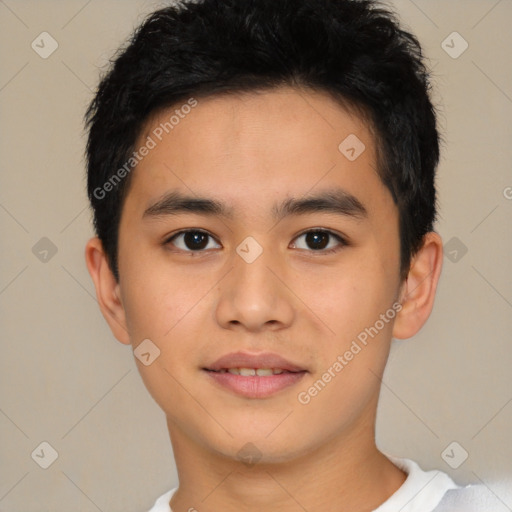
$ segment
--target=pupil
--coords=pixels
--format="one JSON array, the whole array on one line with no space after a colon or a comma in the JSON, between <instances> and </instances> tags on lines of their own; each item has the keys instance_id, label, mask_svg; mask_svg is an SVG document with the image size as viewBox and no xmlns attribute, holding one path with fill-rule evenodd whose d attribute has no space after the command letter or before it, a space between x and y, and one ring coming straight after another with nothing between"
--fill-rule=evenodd
<instances>
[{"instance_id":1,"label":"pupil","mask_svg":"<svg viewBox=\"0 0 512 512\"><path fill-rule=\"evenodd\" d=\"M199 232L187 232L184 236L184 242L188 249L195 250L202 249L207 246L208 240L207 235L203 233Z\"/></svg>"},{"instance_id":2,"label":"pupil","mask_svg":"<svg viewBox=\"0 0 512 512\"><path fill-rule=\"evenodd\" d=\"M313 232L306 235L306 241L309 247L313 249L319 250L324 248L328 245L329 237L330 236L326 233L317 232Z\"/></svg>"}]
</instances>

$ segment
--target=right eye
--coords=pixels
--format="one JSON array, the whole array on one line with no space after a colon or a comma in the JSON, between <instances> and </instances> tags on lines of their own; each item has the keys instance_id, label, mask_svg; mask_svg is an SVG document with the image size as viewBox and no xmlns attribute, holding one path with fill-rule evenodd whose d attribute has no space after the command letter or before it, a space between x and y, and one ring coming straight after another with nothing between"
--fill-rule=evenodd
<instances>
[{"instance_id":1,"label":"right eye","mask_svg":"<svg viewBox=\"0 0 512 512\"><path fill-rule=\"evenodd\" d=\"M188 252L201 252L207 250L220 248L221 247L209 233L201 230L186 230L175 234L166 241L165 244L170 244L179 249Z\"/></svg>"}]
</instances>

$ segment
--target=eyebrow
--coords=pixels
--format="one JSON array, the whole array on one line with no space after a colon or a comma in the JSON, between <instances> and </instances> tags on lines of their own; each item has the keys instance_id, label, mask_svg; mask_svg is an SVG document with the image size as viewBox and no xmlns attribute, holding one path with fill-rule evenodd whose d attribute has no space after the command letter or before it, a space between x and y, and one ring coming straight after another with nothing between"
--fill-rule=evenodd
<instances>
[{"instance_id":1,"label":"eyebrow","mask_svg":"<svg viewBox=\"0 0 512 512\"><path fill-rule=\"evenodd\" d=\"M144 211L143 217L158 217L182 213L196 213L206 215L211 215L227 217L232 217L232 210L220 202L212 199L198 197L188 196L177 191L173 191L166 194L155 203Z\"/></svg>"},{"instance_id":2,"label":"eyebrow","mask_svg":"<svg viewBox=\"0 0 512 512\"><path fill-rule=\"evenodd\" d=\"M285 200L279 205L275 205L272 209L272 213L275 220L281 220L285 217L293 215L299 215L322 212L331 213L359 219L367 218L368 212L362 203L353 195L342 189L332 189L312 195L308 195L300 198L290 198ZM164 196L144 211L143 218L153 218L184 213L193 213L211 216L218 216L233 219L234 213L232 208L219 201L212 199L185 195L177 191L171 191Z\"/></svg>"},{"instance_id":3,"label":"eyebrow","mask_svg":"<svg viewBox=\"0 0 512 512\"><path fill-rule=\"evenodd\" d=\"M367 209L364 206L356 197L343 189L332 189L313 195L308 195L298 199L287 199L281 205L274 207L273 211L274 217L278 220L290 215L297 215L322 212L331 213L359 219L363 219L368 217Z\"/></svg>"}]
</instances>

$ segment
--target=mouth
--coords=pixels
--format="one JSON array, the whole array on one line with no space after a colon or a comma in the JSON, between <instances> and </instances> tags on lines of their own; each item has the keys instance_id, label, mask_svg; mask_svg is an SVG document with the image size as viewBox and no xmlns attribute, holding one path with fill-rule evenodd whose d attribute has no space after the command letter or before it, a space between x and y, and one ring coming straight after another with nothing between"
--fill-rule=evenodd
<instances>
[{"instance_id":1,"label":"mouth","mask_svg":"<svg viewBox=\"0 0 512 512\"><path fill-rule=\"evenodd\" d=\"M265 377L273 375L279 375L283 373L299 373L297 372L291 372L287 370L280 368L223 368L219 370L206 370L222 374L225 373L229 373L235 375L240 375L244 377L252 377L256 376L261 377Z\"/></svg>"},{"instance_id":2,"label":"mouth","mask_svg":"<svg viewBox=\"0 0 512 512\"><path fill-rule=\"evenodd\" d=\"M240 352L225 355L207 367L202 368L207 374L214 384L234 394L248 398L267 398L298 383L308 371L276 354L265 353L253 354Z\"/></svg>"}]
</instances>

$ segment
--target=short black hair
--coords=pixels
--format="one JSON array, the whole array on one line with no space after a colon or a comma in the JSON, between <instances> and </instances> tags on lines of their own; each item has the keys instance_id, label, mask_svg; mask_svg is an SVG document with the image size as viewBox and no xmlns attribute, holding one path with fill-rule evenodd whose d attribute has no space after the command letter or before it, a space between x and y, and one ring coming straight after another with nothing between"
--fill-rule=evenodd
<instances>
[{"instance_id":1,"label":"short black hair","mask_svg":"<svg viewBox=\"0 0 512 512\"><path fill-rule=\"evenodd\" d=\"M154 12L139 26L125 46L119 50L102 80L85 116L88 139L86 151L88 174L88 194L93 209L95 230L102 243L114 276L119 279L117 254L119 222L131 175L126 165L130 160L136 141L150 117L187 99L240 92L262 91L287 86L323 92L364 114L375 137L378 155L377 170L398 208L401 251L400 266L402 278L406 276L413 256L421 246L425 234L433 229L436 213L435 173L439 158L439 136L436 126L436 114L430 98L430 79L417 38L402 28L393 12L379 2L367 0L185 0Z\"/></svg>"}]
</instances>

